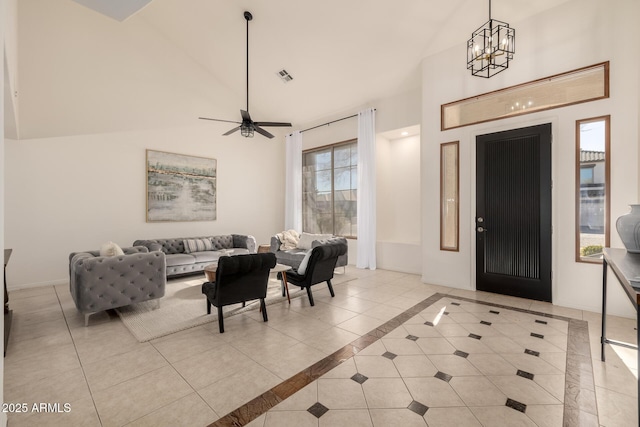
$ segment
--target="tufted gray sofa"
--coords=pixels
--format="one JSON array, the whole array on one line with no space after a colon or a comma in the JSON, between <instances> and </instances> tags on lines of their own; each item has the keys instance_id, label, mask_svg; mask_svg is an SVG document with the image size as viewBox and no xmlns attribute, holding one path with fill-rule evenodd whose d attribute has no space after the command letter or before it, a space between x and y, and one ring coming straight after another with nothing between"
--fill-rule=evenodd
<instances>
[{"instance_id":1,"label":"tufted gray sofa","mask_svg":"<svg viewBox=\"0 0 640 427\"><path fill-rule=\"evenodd\" d=\"M144 245L128 248L123 248L124 255L111 257L101 257L99 251L73 252L69 256L70 292L78 310L85 315L85 326L87 326L89 315L101 311L125 306L149 300L161 298L165 293L166 278L165 273L166 265L164 252L150 252Z\"/></svg>"},{"instance_id":2,"label":"tufted gray sofa","mask_svg":"<svg viewBox=\"0 0 640 427\"><path fill-rule=\"evenodd\" d=\"M277 261L278 263L288 265L296 269L297 269L307 253L307 250L297 248L286 250L280 250L281 242L277 236L271 236L270 251L276 255ZM329 239L319 240L314 240L312 243L312 249L320 245L336 243L343 243L348 246L346 237L334 237ZM348 254L345 252L344 254L339 256L337 262L336 267L342 267L348 265Z\"/></svg>"},{"instance_id":3,"label":"tufted gray sofa","mask_svg":"<svg viewBox=\"0 0 640 427\"><path fill-rule=\"evenodd\" d=\"M253 236L232 234L228 235L173 238L142 240L137 240L132 244L135 246L146 246L150 252L157 251L163 252L166 256L166 277L172 277L192 274L202 272L205 266L217 261L220 256L227 255L234 255L256 253L256 240ZM208 239L213 243L214 251L204 251L189 253L185 253L185 247L183 241L189 239Z\"/></svg>"}]
</instances>

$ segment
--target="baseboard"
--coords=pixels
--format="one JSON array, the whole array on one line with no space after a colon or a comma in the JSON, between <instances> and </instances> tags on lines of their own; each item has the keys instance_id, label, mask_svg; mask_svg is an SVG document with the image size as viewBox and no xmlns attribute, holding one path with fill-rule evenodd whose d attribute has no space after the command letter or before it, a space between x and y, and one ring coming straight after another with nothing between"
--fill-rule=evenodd
<instances>
[{"instance_id":1,"label":"baseboard","mask_svg":"<svg viewBox=\"0 0 640 427\"><path fill-rule=\"evenodd\" d=\"M56 280L41 282L30 283L14 285L8 285L7 288L8 291L14 291L18 290L35 288L49 286L53 286L65 284L69 283L69 279L60 279Z\"/></svg>"}]
</instances>

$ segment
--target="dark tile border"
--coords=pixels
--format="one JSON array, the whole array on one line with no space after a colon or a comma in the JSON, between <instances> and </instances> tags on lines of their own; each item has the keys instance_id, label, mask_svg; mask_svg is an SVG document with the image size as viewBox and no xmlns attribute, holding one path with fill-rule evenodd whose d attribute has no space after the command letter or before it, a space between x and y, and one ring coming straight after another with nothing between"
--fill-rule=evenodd
<instances>
[{"instance_id":1,"label":"dark tile border","mask_svg":"<svg viewBox=\"0 0 640 427\"><path fill-rule=\"evenodd\" d=\"M545 313L453 295L434 293L434 294L347 345L269 390L209 425L208 427L238 427L246 425L301 389L372 344L442 298L453 299L545 317L568 322L567 362L565 376L564 417L563 427L579 426L579 421L585 417L598 419L595 388L589 341L588 322L553 314ZM500 313L491 309L490 313Z\"/></svg>"}]
</instances>

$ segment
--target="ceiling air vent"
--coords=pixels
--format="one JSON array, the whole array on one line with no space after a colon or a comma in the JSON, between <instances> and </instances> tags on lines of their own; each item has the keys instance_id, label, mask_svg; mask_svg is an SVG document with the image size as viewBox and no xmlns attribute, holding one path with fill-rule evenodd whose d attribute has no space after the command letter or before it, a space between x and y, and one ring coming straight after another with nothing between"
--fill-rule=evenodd
<instances>
[{"instance_id":1,"label":"ceiling air vent","mask_svg":"<svg viewBox=\"0 0 640 427\"><path fill-rule=\"evenodd\" d=\"M278 71L277 74L281 79L284 83L287 83L294 79L293 78L285 69L282 69Z\"/></svg>"}]
</instances>

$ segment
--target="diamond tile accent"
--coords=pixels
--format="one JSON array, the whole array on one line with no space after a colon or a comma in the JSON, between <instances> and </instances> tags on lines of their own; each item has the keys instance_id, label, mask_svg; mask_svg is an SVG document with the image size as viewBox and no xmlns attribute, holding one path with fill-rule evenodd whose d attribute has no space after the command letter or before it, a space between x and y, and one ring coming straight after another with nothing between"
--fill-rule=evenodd
<instances>
[{"instance_id":1,"label":"diamond tile accent","mask_svg":"<svg viewBox=\"0 0 640 427\"><path fill-rule=\"evenodd\" d=\"M405 338L409 340L416 341L418 340L418 337L413 335L409 335L405 337Z\"/></svg>"},{"instance_id":2,"label":"diamond tile accent","mask_svg":"<svg viewBox=\"0 0 640 427\"><path fill-rule=\"evenodd\" d=\"M330 410L319 402L317 402L309 408L306 410L310 413L316 417L319 418L326 413L326 412Z\"/></svg>"},{"instance_id":3,"label":"diamond tile accent","mask_svg":"<svg viewBox=\"0 0 640 427\"><path fill-rule=\"evenodd\" d=\"M479 322L484 325L485 325L489 326L493 324L490 322L484 321Z\"/></svg>"},{"instance_id":4,"label":"diamond tile accent","mask_svg":"<svg viewBox=\"0 0 640 427\"><path fill-rule=\"evenodd\" d=\"M483 337L472 333L471 332L468 336L468 337L479 340Z\"/></svg>"},{"instance_id":5,"label":"diamond tile accent","mask_svg":"<svg viewBox=\"0 0 640 427\"><path fill-rule=\"evenodd\" d=\"M442 313L445 315L449 315L451 313L447 311L446 311Z\"/></svg>"},{"instance_id":6,"label":"diamond tile accent","mask_svg":"<svg viewBox=\"0 0 640 427\"><path fill-rule=\"evenodd\" d=\"M505 405L520 412L525 413L526 409L526 404L524 404L515 400L508 398Z\"/></svg>"},{"instance_id":7,"label":"diamond tile accent","mask_svg":"<svg viewBox=\"0 0 640 427\"><path fill-rule=\"evenodd\" d=\"M444 381L447 382L449 382L453 377L450 375L440 371L438 371L434 376L434 377Z\"/></svg>"},{"instance_id":8,"label":"diamond tile accent","mask_svg":"<svg viewBox=\"0 0 640 427\"><path fill-rule=\"evenodd\" d=\"M518 376L531 380L535 379L534 378L534 374L525 371L519 370L518 369L517 374Z\"/></svg>"},{"instance_id":9,"label":"diamond tile accent","mask_svg":"<svg viewBox=\"0 0 640 427\"><path fill-rule=\"evenodd\" d=\"M459 356L465 358L467 358L469 355L470 354L463 351L457 350L454 353L454 355Z\"/></svg>"},{"instance_id":10,"label":"diamond tile accent","mask_svg":"<svg viewBox=\"0 0 640 427\"><path fill-rule=\"evenodd\" d=\"M414 400L409 404L408 409L412 411L421 416L422 416L426 413L429 408L425 405L421 404L421 403Z\"/></svg>"},{"instance_id":11,"label":"diamond tile accent","mask_svg":"<svg viewBox=\"0 0 640 427\"><path fill-rule=\"evenodd\" d=\"M427 321L423 324L434 327L435 326L434 323L430 322L431 321Z\"/></svg>"},{"instance_id":12,"label":"diamond tile accent","mask_svg":"<svg viewBox=\"0 0 640 427\"><path fill-rule=\"evenodd\" d=\"M456 302L452 302L451 305L458 306L462 305L461 304Z\"/></svg>"},{"instance_id":13,"label":"diamond tile accent","mask_svg":"<svg viewBox=\"0 0 640 427\"><path fill-rule=\"evenodd\" d=\"M489 313L494 314L499 314L500 312L492 310L490 310Z\"/></svg>"},{"instance_id":14,"label":"diamond tile accent","mask_svg":"<svg viewBox=\"0 0 640 427\"><path fill-rule=\"evenodd\" d=\"M383 354L382 355L382 356L387 358L391 360L392 360L397 357L397 355L388 351Z\"/></svg>"},{"instance_id":15,"label":"diamond tile accent","mask_svg":"<svg viewBox=\"0 0 640 427\"><path fill-rule=\"evenodd\" d=\"M531 332L533 333L529 334L533 337L540 338L540 339L544 339L544 335Z\"/></svg>"},{"instance_id":16,"label":"diamond tile accent","mask_svg":"<svg viewBox=\"0 0 640 427\"><path fill-rule=\"evenodd\" d=\"M543 324L547 325L548 323L547 321L537 320L536 318L535 323Z\"/></svg>"},{"instance_id":17,"label":"diamond tile accent","mask_svg":"<svg viewBox=\"0 0 640 427\"><path fill-rule=\"evenodd\" d=\"M368 377L362 374L358 373L356 373L350 378L354 381L360 384L362 384L369 379Z\"/></svg>"},{"instance_id":18,"label":"diamond tile accent","mask_svg":"<svg viewBox=\"0 0 640 427\"><path fill-rule=\"evenodd\" d=\"M525 349L525 353L533 356L538 357L540 356L540 352L528 349Z\"/></svg>"}]
</instances>

